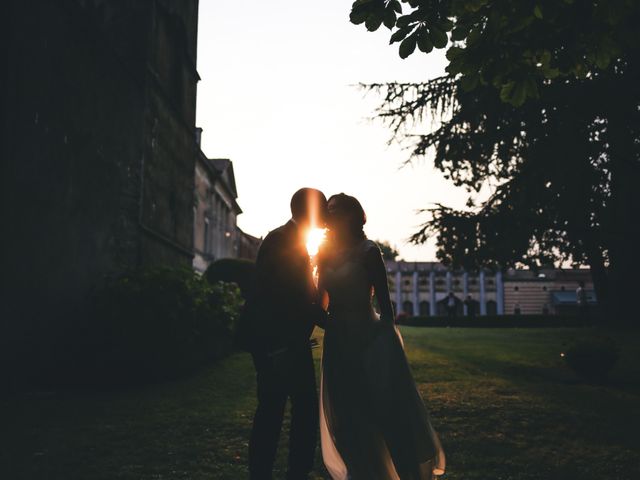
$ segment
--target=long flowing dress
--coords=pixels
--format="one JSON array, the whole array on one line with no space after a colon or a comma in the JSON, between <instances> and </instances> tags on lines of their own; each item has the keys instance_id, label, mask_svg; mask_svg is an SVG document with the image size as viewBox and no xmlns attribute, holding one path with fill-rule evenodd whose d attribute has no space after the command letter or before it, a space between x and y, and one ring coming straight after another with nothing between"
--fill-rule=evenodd
<instances>
[{"instance_id":1,"label":"long flowing dress","mask_svg":"<svg viewBox=\"0 0 640 480\"><path fill-rule=\"evenodd\" d=\"M414 381L406 358L400 333L393 324L393 313L388 288L384 263L378 246L370 240L363 240L347 252L324 262L319 267L320 287L329 293L329 318L325 331L322 365L320 422L322 454L325 466L334 480L430 480L445 471L445 455ZM373 292L383 315L376 314L373 304Z\"/></svg>"}]
</instances>

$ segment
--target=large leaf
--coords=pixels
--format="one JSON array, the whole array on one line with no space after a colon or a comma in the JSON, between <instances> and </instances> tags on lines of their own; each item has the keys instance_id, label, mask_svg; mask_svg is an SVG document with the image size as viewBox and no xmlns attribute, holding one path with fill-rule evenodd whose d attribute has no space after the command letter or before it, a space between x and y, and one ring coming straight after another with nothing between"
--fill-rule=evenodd
<instances>
[{"instance_id":1,"label":"large leaf","mask_svg":"<svg viewBox=\"0 0 640 480\"><path fill-rule=\"evenodd\" d=\"M399 53L400 57L404 59L411 55L415 51L416 45L416 35L417 34L413 33L403 40L399 48Z\"/></svg>"},{"instance_id":2,"label":"large leaf","mask_svg":"<svg viewBox=\"0 0 640 480\"><path fill-rule=\"evenodd\" d=\"M426 53L430 53L433 49L433 44L431 41L427 32L422 31L419 35L417 39L417 45L420 51Z\"/></svg>"},{"instance_id":3,"label":"large leaf","mask_svg":"<svg viewBox=\"0 0 640 480\"><path fill-rule=\"evenodd\" d=\"M448 37L446 33L437 27L433 26L429 29L430 40L433 44L435 48L443 48L447 45L448 41Z\"/></svg>"},{"instance_id":4,"label":"large leaf","mask_svg":"<svg viewBox=\"0 0 640 480\"><path fill-rule=\"evenodd\" d=\"M384 15L383 20L384 25L390 30L395 26L396 20L396 12L391 8L387 8L385 11Z\"/></svg>"},{"instance_id":5,"label":"large leaf","mask_svg":"<svg viewBox=\"0 0 640 480\"><path fill-rule=\"evenodd\" d=\"M395 32L394 32L390 38L390 42L388 43L392 44L398 42L402 40L411 32L412 28L413 27L406 27L404 28L399 29Z\"/></svg>"},{"instance_id":6,"label":"large leaf","mask_svg":"<svg viewBox=\"0 0 640 480\"><path fill-rule=\"evenodd\" d=\"M384 17L376 12L369 14L365 22L366 29L373 32L377 30L381 25Z\"/></svg>"},{"instance_id":7,"label":"large leaf","mask_svg":"<svg viewBox=\"0 0 640 480\"><path fill-rule=\"evenodd\" d=\"M396 26L399 28L404 28L414 21L411 15L403 15L398 18L396 22Z\"/></svg>"},{"instance_id":8,"label":"large leaf","mask_svg":"<svg viewBox=\"0 0 640 480\"><path fill-rule=\"evenodd\" d=\"M358 25L365 22L370 13L368 8L358 7L354 7L349 16L351 23Z\"/></svg>"}]
</instances>

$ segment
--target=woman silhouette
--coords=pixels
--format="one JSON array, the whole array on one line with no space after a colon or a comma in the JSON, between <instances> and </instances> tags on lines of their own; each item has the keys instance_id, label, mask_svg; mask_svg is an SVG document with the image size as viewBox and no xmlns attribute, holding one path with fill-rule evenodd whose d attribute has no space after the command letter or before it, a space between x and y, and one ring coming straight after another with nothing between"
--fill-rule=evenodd
<instances>
[{"instance_id":1,"label":"woman silhouette","mask_svg":"<svg viewBox=\"0 0 640 480\"><path fill-rule=\"evenodd\" d=\"M444 473L445 456L413 379L404 352L401 336L394 324L394 316L389 294L385 268L379 247L367 238L362 230L367 217L358 200L345 194L337 194L328 199L328 235L318 259L319 285L330 314L325 331L322 370L320 422L322 452L325 465L334 480L425 480ZM373 292L382 315L375 313L373 302Z\"/></svg>"}]
</instances>

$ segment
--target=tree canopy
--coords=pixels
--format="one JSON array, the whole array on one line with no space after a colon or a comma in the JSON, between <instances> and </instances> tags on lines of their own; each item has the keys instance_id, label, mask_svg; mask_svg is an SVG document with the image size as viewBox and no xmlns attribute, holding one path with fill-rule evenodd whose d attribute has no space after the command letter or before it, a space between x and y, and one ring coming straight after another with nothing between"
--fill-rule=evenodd
<instances>
[{"instance_id":1,"label":"tree canopy","mask_svg":"<svg viewBox=\"0 0 640 480\"><path fill-rule=\"evenodd\" d=\"M382 255L384 259L390 261L394 261L398 258L399 254L396 248L392 247L388 241L376 240L375 242L381 250Z\"/></svg>"},{"instance_id":2,"label":"tree canopy","mask_svg":"<svg viewBox=\"0 0 640 480\"><path fill-rule=\"evenodd\" d=\"M431 217L412 238L417 244L434 235L437 239L438 256L443 262L470 268L490 265L498 268L521 262L534 266L565 261L590 265L601 301L605 301L612 278L618 294L630 296L624 285L632 285L639 257L634 244L639 230L634 219L640 217L635 187L640 179L640 88L639 37L635 30L640 18L640 3L630 0L590 2L575 0L428 0L412 1L357 0L352 6L351 21L375 31L383 24L391 30L390 43L399 42L400 57L447 47L448 64L446 76L422 83L408 84L395 83L364 86L384 96L377 114L392 127L393 139L404 144L410 151L410 160L432 153L435 165L455 183L473 193L488 181L494 185L491 197L477 206L470 195L469 208L457 211L442 204L427 210ZM439 120L429 131L416 133L415 129L428 116Z\"/></svg>"}]
</instances>

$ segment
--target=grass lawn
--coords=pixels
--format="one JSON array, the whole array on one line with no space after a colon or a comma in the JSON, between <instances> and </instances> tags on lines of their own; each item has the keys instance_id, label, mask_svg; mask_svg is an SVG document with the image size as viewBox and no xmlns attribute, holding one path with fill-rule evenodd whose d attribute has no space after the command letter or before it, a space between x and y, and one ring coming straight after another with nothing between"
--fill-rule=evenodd
<instances>
[{"instance_id":1,"label":"grass lawn","mask_svg":"<svg viewBox=\"0 0 640 480\"><path fill-rule=\"evenodd\" d=\"M563 343L586 331L573 329L459 329L406 327L402 329L415 378L431 412L448 456L448 479L524 479L640 480L640 332L608 333L622 346L622 357L608 386L583 385L563 364L559 356ZM0 479L60 479L69 480L118 479L247 479L247 443L255 401L254 372L247 354L236 354L190 378L178 382L113 393L63 393L41 392L0 399ZM274 478L284 476L287 435L283 435ZM315 477L326 479L318 452Z\"/></svg>"}]
</instances>

